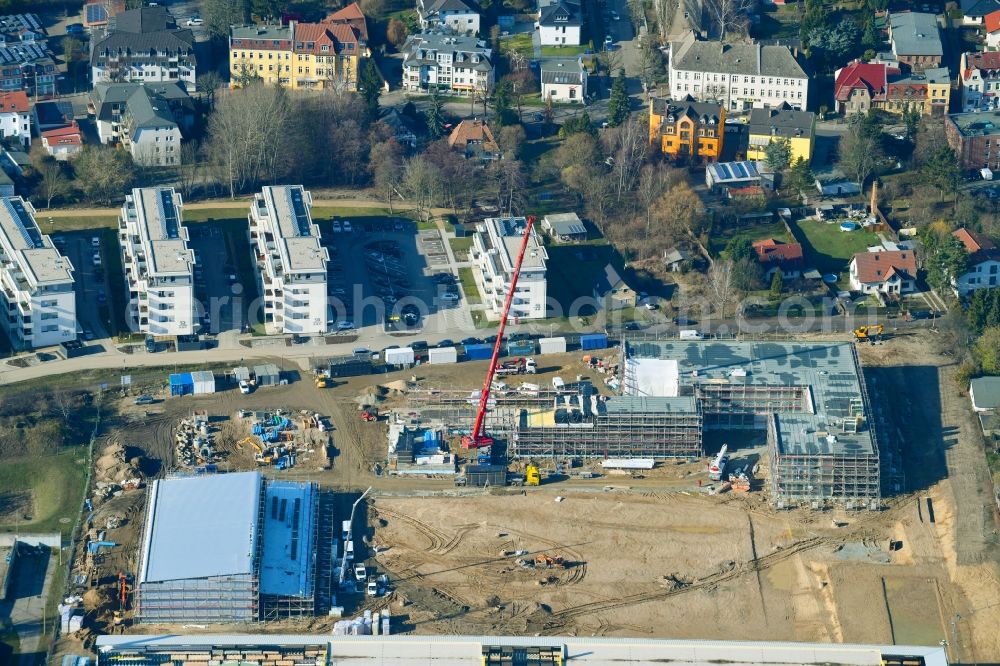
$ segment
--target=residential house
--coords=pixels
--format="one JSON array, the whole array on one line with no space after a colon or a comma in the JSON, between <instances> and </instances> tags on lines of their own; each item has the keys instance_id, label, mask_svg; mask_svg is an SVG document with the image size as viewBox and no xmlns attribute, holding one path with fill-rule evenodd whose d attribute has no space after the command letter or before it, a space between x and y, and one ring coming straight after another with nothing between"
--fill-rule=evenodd
<instances>
[{"instance_id":1,"label":"residential house","mask_svg":"<svg viewBox=\"0 0 1000 666\"><path fill-rule=\"evenodd\" d=\"M193 252L188 246L189 238L187 229L182 223L182 197L171 188L135 188L126 198L119 220L119 236L128 300L126 309L132 330L156 336L180 336L194 334L198 328L193 271L195 260Z\"/></svg>"},{"instance_id":2,"label":"residential house","mask_svg":"<svg viewBox=\"0 0 1000 666\"><path fill-rule=\"evenodd\" d=\"M417 0L417 11L419 23L422 30L450 30L457 34L466 35L475 35L479 33L480 27L480 12L478 6L469 0Z\"/></svg>"},{"instance_id":3,"label":"residential house","mask_svg":"<svg viewBox=\"0 0 1000 666\"><path fill-rule=\"evenodd\" d=\"M0 41L8 45L21 42L28 43L44 42L46 38L46 32L43 22L37 14L29 13L0 16Z\"/></svg>"},{"instance_id":4,"label":"residential house","mask_svg":"<svg viewBox=\"0 0 1000 666\"><path fill-rule=\"evenodd\" d=\"M1000 0L960 0L959 7L961 11L963 24L968 25L983 25L986 16L995 12L1000 11Z\"/></svg>"},{"instance_id":5,"label":"residential house","mask_svg":"<svg viewBox=\"0 0 1000 666\"><path fill-rule=\"evenodd\" d=\"M916 287L917 267L915 254L912 250L894 251L885 251L856 253L850 263L849 269L851 289L866 294L879 293L891 295L897 295L913 292Z\"/></svg>"},{"instance_id":6,"label":"residential house","mask_svg":"<svg viewBox=\"0 0 1000 666\"><path fill-rule=\"evenodd\" d=\"M721 104L731 111L741 111L753 108L776 107L786 103L793 108L803 109L807 107L809 78L788 46L753 43L723 44L717 41L700 41L690 31L682 40L670 43L669 70L671 96L675 99L683 99L690 95L696 100Z\"/></svg>"},{"instance_id":7,"label":"residential house","mask_svg":"<svg viewBox=\"0 0 1000 666\"><path fill-rule=\"evenodd\" d=\"M773 278L774 273L781 271L783 279L794 279L800 277L804 266L803 257L803 249L800 243L795 242L789 243L770 238L754 242L752 246L763 269L765 280L769 283Z\"/></svg>"},{"instance_id":8,"label":"residential house","mask_svg":"<svg viewBox=\"0 0 1000 666\"><path fill-rule=\"evenodd\" d=\"M42 234L35 219L35 210L30 203L18 196L0 199L0 300L5 316L0 317L0 322L14 349L26 349L53 346L76 339L76 300L74 290L74 268L69 258L63 256L47 235Z\"/></svg>"},{"instance_id":9,"label":"residential house","mask_svg":"<svg viewBox=\"0 0 1000 666\"><path fill-rule=\"evenodd\" d=\"M546 59L541 61L541 75L542 99L551 99L555 102L585 103L587 92L588 72L578 57L577 59Z\"/></svg>"},{"instance_id":10,"label":"residential house","mask_svg":"<svg viewBox=\"0 0 1000 666\"><path fill-rule=\"evenodd\" d=\"M668 270L672 272L678 272L682 270L684 262L692 259L690 254L687 250L676 248L670 248L664 251L664 262Z\"/></svg>"},{"instance_id":11,"label":"residential house","mask_svg":"<svg viewBox=\"0 0 1000 666\"><path fill-rule=\"evenodd\" d=\"M861 194L861 187L859 183L851 180L842 172L838 169L834 168L815 174L815 184L819 193L823 196L840 197L848 197Z\"/></svg>"},{"instance_id":12,"label":"residential house","mask_svg":"<svg viewBox=\"0 0 1000 666\"><path fill-rule=\"evenodd\" d=\"M984 168L1000 171L1000 111L982 111L947 115L945 121L945 133L949 146L955 151L962 169L972 171L979 171Z\"/></svg>"},{"instance_id":13,"label":"residential house","mask_svg":"<svg viewBox=\"0 0 1000 666\"><path fill-rule=\"evenodd\" d=\"M259 288L263 298L265 332L272 334L321 334L326 332L328 303L327 280L327 267L330 259L328 249L321 244L319 229L311 219L312 197L302 186L268 186L255 195L249 218L249 238L255 252Z\"/></svg>"},{"instance_id":14,"label":"residential house","mask_svg":"<svg viewBox=\"0 0 1000 666\"><path fill-rule=\"evenodd\" d=\"M126 5L125 0L95 0L84 4L83 11L84 20L83 23L84 27L90 29L106 27L110 19L126 10Z\"/></svg>"},{"instance_id":15,"label":"residential house","mask_svg":"<svg viewBox=\"0 0 1000 666\"><path fill-rule=\"evenodd\" d=\"M918 12L906 12L889 15L889 39L892 52L900 63L910 66L916 73L929 68L936 68L941 66L944 51L936 14Z\"/></svg>"},{"instance_id":16,"label":"residential house","mask_svg":"<svg viewBox=\"0 0 1000 666\"><path fill-rule=\"evenodd\" d=\"M964 112L983 110L992 110L1000 106L1000 51L989 51L985 52L964 52L960 58L959 79L962 95L962 108Z\"/></svg>"},{"instance_id":17,"label":"residential house","mask_svg":"<svg viewBox=\"0 0 1000 666\"><path fill-rule=\"evenodd\" d=\"M26 93L22 91L0 93L0 139L16 139L25 148L30 147L31 139L31 127L30 104Z\"/></svg>"},{"instance_id":18,"label":"residential house","mask_svg":"<svg viewBox=\"0 0 1000 666\"><path fill-rule=\"evenodd\" d=\"M541 46L577 46L581 44L582 15L581 4L575 0L538 0L538 26L539 38Z\"/></svg>"},{"instance_id":19,"label":"residential house","mask_svg":"<svg viewBox=\"0 0 1000 666\"><path fill-rule=\"evenodd\" d=\"M552 238L564 243L577 242L581 242L587 240L587 231L585 226L576 213L572 212L568 213L549 214L544 217L542 221L542 228L549 233Z\"/></svg>"},{"instance_id":20,"label":"residential house","mask_svg":"<svg viewBox=\"0 0 1000 666\"><path fill-rule=\"evenodd\" d=\"M364 18L355 4L331 15L323 23L298 23L292 20L286 25L256 25L231 28L229 41L231 86L240 86L255 78L269 84L277 84L292 89L311 89L344 88L356 91L361 67L369 55Z\"/></svg>"},{"instance_id":21,"label":"residential house","mask_svg":"<svg viewBox=\"0 0 1000 666\"><path fill-rule=\"evenodd\" d=\"M749 136L747 155L748 160L766 160L766 147L775 139L788 139L791 151L791 163L801 159L811 161L815 135L815 115L811 112L793 109L785 105L775 108L755 109L751 111L748 123Z\"/></svg>"},{"instance_id":22,"label":"residential house","mask_svg":"<svg viewBox=\"0 0 1000 666\"><path fill-rule=\"evenodd\" d=\"M872 108L900 115L907 110L916 110L925 115L944 116L950 103L951 80L947 68L929 68L920 73L904 74L899 67L883 63L865 63L856 61L837 71L835 75L834 96L839 112L844 114L867 113Z\"/></svg>"},{"instance_id":23,"label":"residential house","mask_svg":"<svg viewBox=\"0 0 1000 666\"><path fill-rule=\"evenodd\" d=\"M722 153L724 140L725 107L715 103L695 101L688 96L679 101L659 98L651 98L649 112L649 126L650 142L656 144L662 153L674 159L710 162L718 161Z\"/></svg>"},{"instance_id":24,"label":"residential house","mask_svg":"<svg viewBox=\"0 0 1000 666\"><path fill-rule=\"evenodd\" d=\"M68 126L74 118L74 110L71 102L66 100L37 101L32 108L32 121L33 129L37 134L50 130Z\"/></svg>"},{"instance_id":25,"label":"residential house","mask_svg":"<svg viewBox=\"0 0 1000 666\"><path fill-rule=\"evenodd\" d=\"M1000 4L996 10L988 14L984 17L984 27L985 31L986 47L993 50L1000 48Z\"/></svg>"},{"instance_id":26,"label":"residential house","mask_svg":"<svg viewBox=\"0 0 1000 666\"><path fill-rule=\"evenodd\" d=\"M1000 286L1000 251L989 237L967 229L961 228L952 233L963 245L968 253L968 266L966 271L963 275L952 278L951 282L954 290L960 297L964 297L975 291L982 289L990 289Z\"/></svg>"},{"instance_id":27,"label":"residential house","mask_svg":"<svg viewBox=\"0 0 1000 666\"><path fill-rule=\"evenodd\" d=\"M629 286L612 265L608 264L600 275L593 289L593 296L600 303L602 308L609 311L618 310L630 307L634 308L638 303L638 294L633 288Z\"/></svg>"},{"instance_id":28,"label":"residential house","mask_svg":"<svg viewBox=\"0 0 1000 666\"><path fill-rule=\"evenodd\" d=\"M48 154L58 160L63 161L71 159L81 152L83 147L82 134L78 125L74 119L69 126L49 130L41 134L42 143Z\"/></svg>"},{"instance_id":29,"label":"residential house","mask_svg":"<svg viewBox=\"0 0 1000 666\"><path fill-rule=\"evenodd\" d=\"M513 274L515 263L522 244L527 220L523 217L486 218L473 235L473 243L470 254L474 268L474 275L488 318L497 319L501 316ZM516 319L540 319L546 317L547 293L546 266L548 255L536 229L532 228L525 251L515 294L508 317Z\"/></svg>"},{"instance_id":30,"label":"residential house","mask_svg":"<svg viewBox=\"0 0 1000 666\"><path fill-rule=\"evenodd\" d=\"M460 152L468 159L475 159L483 161L491 161L500 159L501 155L499 147L489 126L483 120L463 120L454 128L448 138L449 146Z\"/></svg>"},{"instance_id":31,"label":"residential house","mask_svg":"<svg viewBox=\"0 0 1000 666\"><path fill-rule=\"evenodd\" d=\"M106 27L95 30L91 42L90 61L93 83L108 82L141 82L152 83L171 82L181 84L190 94L196 90L197 60L194 45L194 35L190 29L178 28L164 6L150 6L123 12L110 19Z\"/></svg>"},{"instance_id":32,"label":"residential house","mask_svg":"<svg viewBox=\"0 0 1000 666\"><path fill-rule=\"evenodd\" d=\"M181 141L193 118L193 104L184 89L176 83L121 83L111 84L103 83L95 86L91 94L90 105L94 113L99 137L102 144L120 144L131 153L136 162L145 166L174 166L182 163Z\"/></svg>"},{"instance_id":33,"label":"residential house","mask_svg":"<svg viewBox=\"0 0 1000 666\"><path fill-rule=\"evenodd\" d=\"M0 34L0 92L23 91L34 100L52 98L56 93L57 64L44 39L36 41L34 32L26 31L21 37L21 42Z\"/></svg>"},{"instance_id":34,"label":"residential house","mask_svg":"<svg viewBox=\"0 0 1000 666\"><path fill-rule=\"evenodd\" d=\"M380 121L390 128L396 141L402 146L411 150L415 149L417 145L417 135L413 129L411 121L394 107L390 108L382 112Z\"/></svg>"},{"instance_id":35,"label":"residential house","mask_svg":"<svg viewBox=\"0 0 1000 666\"><path fill-rule=\"evenodd\" d=\"M427 32L409 36L402 49L404 56L402 68L402 88L407 91L449 90L465 94L487 94L492 90L494 82L494 68L492 62L492 51L484 42L473 37L452 35L432 32Z\"/></svg>"}]
</instances>

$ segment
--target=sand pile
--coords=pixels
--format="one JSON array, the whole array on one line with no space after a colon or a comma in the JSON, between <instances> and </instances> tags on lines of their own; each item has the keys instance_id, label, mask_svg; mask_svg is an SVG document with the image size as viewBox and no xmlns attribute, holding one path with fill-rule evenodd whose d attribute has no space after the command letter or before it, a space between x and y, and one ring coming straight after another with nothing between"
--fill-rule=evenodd
<instances>
[{"instance_id":1,"label":"sand pile","mask_svg":"<svg viewBox=\"0 0 1000 666\"><path fill-rule=\"evenodd\" d=\"M140 477L141 473L138 463L142 458L135 458L127 461L125 447L114 441L106 447L95 463L96 481L110 483L119 483L128 479Z\"/></svg>"}]
</instances>

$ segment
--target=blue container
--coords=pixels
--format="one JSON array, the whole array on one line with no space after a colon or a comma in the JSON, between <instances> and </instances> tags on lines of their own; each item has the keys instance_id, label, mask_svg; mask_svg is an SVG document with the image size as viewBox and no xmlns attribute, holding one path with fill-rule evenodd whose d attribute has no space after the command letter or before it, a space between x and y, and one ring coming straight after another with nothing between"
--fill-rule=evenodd
<instances>
[{"instance_id":1,"label":"blue container","mask_svg":"<svg viewBox=\"0 0 1000 666\"><path fill-rule=\"evenodd\" d=\"M581 350L587 350L604 349L608 347L608 335L601 333L597 334L589 334L581 335L580 340Z\"/></svg>"},{"instance_id":2,"label":"blue container","mask_svg":"<svg viewBox=\"0 0 1000 666\"><path fill-rule=\"evenodd\" d=\"M493 346L485 344L476 344L472 345L467 345L464 347L467 360L489 360L492 358Z\"/></svg>"},{"instance_id":3,"label":"blue container","mask_svg":"<svg viewBox=\"0 0 1000 666\"><path fill-rule=\"evenodd\" d=\"M534 341L528 340L523 340L521 341L511 342L507 344L507 354L511 356L524 356L534 354L536 349Z\"/></svg>"},{"instance_id":4,"label":"blue container","mask_svg":"<svg viewBox=\"0 0 1000 666\"><path fill-rule=\"evenodd\" d=\"M171 396L176 396L194 394L194 384L191 373L176 373L170 375L169 380Z\"/></svg>"}]
</instances>

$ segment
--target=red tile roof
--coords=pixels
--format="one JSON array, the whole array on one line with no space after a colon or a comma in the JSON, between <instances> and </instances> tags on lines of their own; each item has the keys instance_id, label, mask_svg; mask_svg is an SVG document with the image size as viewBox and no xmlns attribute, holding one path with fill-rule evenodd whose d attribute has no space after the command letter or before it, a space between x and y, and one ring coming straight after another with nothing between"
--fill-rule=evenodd
<instances>
[{"instance_id":1,"label":"red tile roof","mask_svg":"<svg viewBox=\"0 0 1000 666\"><path fill-rule=\"evenodd\" d=\"M489 126L482 121L478 120L462 120L455 128L449 137L448 142L451 147L465 148L469 142L477 142L483 144L483 149L488 152L499 152L499 147Z\"/></svg>"},{"instance_id":2,"label":"red tile roof","mask_svg":"<svg viewBox=\"0 0 1000 666\"><path fill-rule=\"evenodd\" d=\"M963 79L968 79L971 75L973 70L995 71L1000 70L1000 52L996 51L989 51L987 52L978 52L965 54L966 69L962 73Z\"/></svg>"},{"instance_id":3,"label":"red tile roof","mask_svg":"<svg viewBox=\"0 0 1000 666\"><path fill-rule=\"evenodd\" d=\"M787 243L771 238L754 242L751 247L756 251L759 263L779 263L788 265L801 263L803 259L803 250L800 243Z\"/></svg>"},{"instance_id":4,"label":"red tile roof","mask_svg":"<svg viewBox=\"0 0 1000 666\"><path fill-rule=\"evenodd\" d=\"M327 16L322 22L328 24L343 24L350 25L357 30L363 41L368 42L368 35L365 17L358 3L353 1L351 4Z\"/></svg>"},{"instance_id":5,"label":"red tile roof","mask_svg":"<svg viewBox=\"0 0 1000 666\"><path fill-rule=\"evenodd\" d=\"M962 228L952 233L965 247L970 256L969 259L973 265L988 260L995 260L1000 261L1000 252L990 238L982 234Z\"/></svg>"},{"instance_id":6,"label":"red tile roof","mask_svg":"<svg viewBox=\"0 0 1000 666\"><path fill-rule=\"evenodd\" d=\"M866 252L855 254L853 260L856 265L856 274L860 283L872 283L885 282L894 275L899 275L902 280L915 279L917 274L916 258L913 252L909 250L901 251Z\"/></svg>"},{"instance_id":7,"label":"red tile roof","mask_svg":"<svg viewBox=\"0 0 1000 666\"><path fill-rule=\"evenodd\" d=\"M984 19L985 29L987 33L992 33L1000 30L1000 10L985 15Z\"/></svg>"},{"instance_id":8,"label":"red tile roof","mask_svg":"<svg viewBox=\"0 0 1000 666\"><path fill-rule=\"evenodd\" d=\"M344 49L343 45L350 43L356 45L351 53L360 55L360 40L356 29L349 25L343 24L319 24L301 23L295 25L294 34L294 52L319 54L326 53L341 53ZM320 50L323 45L331 46L331 50L324 52ZM312 48L307 47L309 43L313 44ZM298 48L301 43L303 48Z\"/></svg>"},{"instance_id":9,"label":"red tile roof","mask_svg":"<svg viewBox=\"0 0 1000 666\"><path fill-rule=\"evenodd\" d=\"M0 113L27 113L30 109L30 105L27 94L23 91L15 91L0 94Z\"/></svg>"},{"instance_id":10,"label":"red tile roof","mask_svg":"<svg viewBox=\"0 0 1000 666\"><path fill-rule=\"evenodd\" d=\"M888 75L900 75L900 70L883 64L862 63L857 61L848 65L840 70L835 82L835 98L840 101L846 101L849 97L852 90L859 89L867 89L873 99L883 100L885 95Z\"/></svg>"}]
</instances>

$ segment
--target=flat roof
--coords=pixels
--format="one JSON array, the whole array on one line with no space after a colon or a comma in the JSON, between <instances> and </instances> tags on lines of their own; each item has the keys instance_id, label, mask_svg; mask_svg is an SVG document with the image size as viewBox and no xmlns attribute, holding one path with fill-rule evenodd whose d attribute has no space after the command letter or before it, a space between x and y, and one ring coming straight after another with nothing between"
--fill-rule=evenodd
<instances>
[{"instance_id":1,"label":"flat roof","mask_svg":"<svg viewBox=\"0 0 1000 666\"><path fill-rule=\"evenodd\" d=\"M941 646L873 645L826 643L753 642L627 638L464 636L345 636L281 634L271 635L203 635L100 635L96 640L99 666L112 663L116 655L152 654L188 650L205 650L213 647L328 646L330 661L358 664L397 664L447 666L482 665L484 650L492 647L525 648L553 648L567 663L597 666L617 663L654 666L672 663L688 666L717 666L722 663L738 666L774 665L778 664L828 666L880 666L890 658L907 657L924 666L948 666L945 649Z\"/></svg>"},{"instance_id":2,"label":"flat roof","mask_svg":"<svg viewBox=\"0 0 1000 666\"><path fill-rule=\"evenodd\" d=\"M659 397L641 396L616 396L608 398L605 402L605 410L607 414L621 414L625 413L640 414L673 413L693 413L697 411L696 397L692 396Z\"/></svg>"},{"instance_id":3,"label":"flat roof","mask_svg":"<svg viewBox=\"0 0 1000 666\"><path fill-rule=\"evenodd\" d=\"M169 478L155 481L150 492L138 582L142 584L177 580L253 574L255 553L259 536L257 522L263 478L259 471L204 476Z\"/></svg>"},{"instance_id":4,"label":"flat roof","mask_svg":"<svg viewBox=\"0 0 1000 666\"><path fill-rule=\"evenodd\" d=\"M254 207L254 212L260 221L267 221L271 232L275 235L275 240L285 275L298 271L305 272L323 272L325 277L326 265L329 258L326 250L320 243L318 228L312 223L310 211L312 203L310 194L301 186L266 186L258 196L257 201L264 204L263 211L259 205Z\"/></svg>"},{"instance_id":5,"label":"flat roof","mask_svg":"<svg viewBox=\"0 0 1000 666\"><path fill-rule=\"evenodd\" d=\"M311 597L314 592L314 579L316 548L313 526L316 492L315 484L284 481L271 481L266 485L263 527L263 546L260 567L260 594L289 597Z\"/></svg>"},{"instance_id":6,"label":"flat roof","mask_svg":"<svg viewBox=\"0 0 1000 666\"><path fill-rule=\"evenodd\" d=\"M677 360L679 392L685 394L684 387L715 385L779 386L808 388L800 411L781 412L778 419L779 450L787 454L871 455L877 451L869 424L857 433L843 432L842 423L852 415L851 401L861 399L863 394L861 370L857 362L853 342L790 342L684 341L675 341L629 343L630 358L639 360L638 367L642 368L642 359Z\"/></svg>"},{"instance_id":7,"label":"flat roof","mask_svg":"<svg viewBox=\"0 0 1000 666\"><path fill-rule=\"evenodd\" d=\"M74 283L72 263L57 250L48 236L42 234L34 218L34 210L30 203L19 197L4 197L0 206L0 232L3 246L12 253L12 257L26 277L30 287Z\"/></svg>"},{"instance_id":8,"label":"flat roof","mask_svg":"<svg viewBox=\"0 0 1000 666\"><path fill-rule=\"evenodd\" d=\"M527 219L523 217L502 217L500 218L488 218L484 220L488 245L498 250L501 268L507 273L511 273L518 254L523 237ZM545 271L547 254L533 226L520 270L525 271Z\"/></svg>"},{"instance_id":9,"label":"flat roof","mask_svg":"<svg viewBox=\"0 0 1000 666\"><path fill-rule=\"evenodd\" d=\"M155 276L166 276L191 275L194 260L193 253L187 247L187 237L181 223L181 213L176 201L180 199L172 188L135 188L126 203L126 208L136 213L142 246L146 247L149 267L148 274Z\"/></svg>"}]
</instances>

